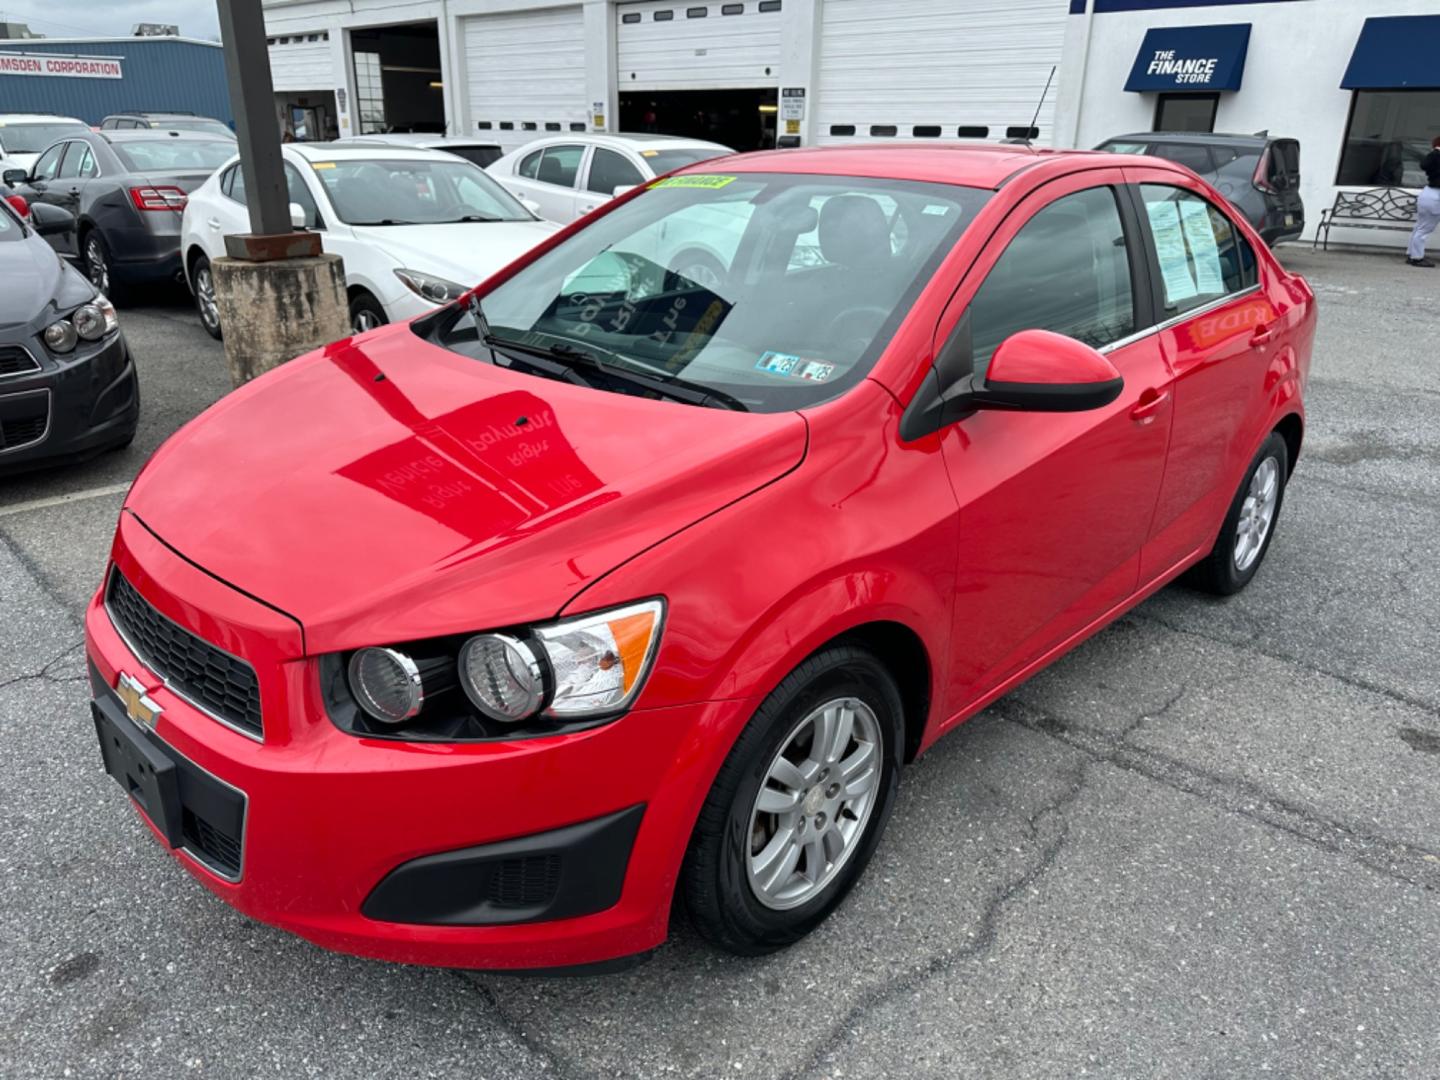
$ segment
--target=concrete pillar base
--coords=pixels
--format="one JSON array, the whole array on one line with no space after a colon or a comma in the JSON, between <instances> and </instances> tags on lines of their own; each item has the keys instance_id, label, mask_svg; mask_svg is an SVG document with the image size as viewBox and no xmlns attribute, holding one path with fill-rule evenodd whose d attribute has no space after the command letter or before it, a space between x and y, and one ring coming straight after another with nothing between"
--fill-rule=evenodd
<instances>
[{"instance_id":1,"label":"concrete pillar base","mask_svg":"<svg viewBox=\"0 0 1440 1080\"><path fill-rule=\"evenodd\" d=\"M316 256L258 263L218 257L211 266L230 375L236 387L299 355L351 335L342 258L333 254Z\"/></svg>"}]
</instances>

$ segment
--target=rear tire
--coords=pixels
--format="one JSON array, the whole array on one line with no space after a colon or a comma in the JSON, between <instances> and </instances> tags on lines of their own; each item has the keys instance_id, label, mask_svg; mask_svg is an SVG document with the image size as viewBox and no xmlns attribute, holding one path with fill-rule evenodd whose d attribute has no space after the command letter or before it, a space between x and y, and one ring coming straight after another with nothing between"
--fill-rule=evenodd
<instances>
[{"instance_id":1,"label":"rear tire","mask_svg":"<svg viewBox=\"0 0 1440 1080\"><path fill-rule=\"evenodd\" d=\"M191 280L197 312L201 325L211 337L217 340L223 340L223 329L220 322L218 307L215 302L213 277L210 262L204 254L196 256L191 269Z\"/></svg>"},{"instance_id":2,"label":"rear tire","mask_svg":"<svg viewBox=\"0 0 1440 1080\"><path fill-rule=\"evenodd\" d=\"M116 279L111 254L102 234L96 229L92 228L83 235L80 244L81 259L87 277L95 287L113 303L120 304L129 299L128 289Z\"/></svg>"},{"instance_id":3,"label":"rear tire","mask_svg":"<svg viewBox=\"0 0 1440 1080\"><path fill-rule=\"evenodd\" d=\"M1193 586L1218 595L1232 595L1240 591L1254 578L1268 551L1279 518L1289 471L1287 443L1279 433L1273 431L1255 456L1235 495L1212 551L1192 569L1187 579Z\"/></svg>"},{"instance_id":4,"label":"rear tire","mask_svg":"<svg viewBox=\"0 0 1440 1080\"><path fill-rule=\"evenodd\" d=\"M744 729L721 768L696 822L679 885L694 926L713 946L742 955L762 955L790 945L818 926L841 902L868 863L888 819L898 785L904 709L892 675L874 655L858 647L837 645L815 654L796 669L767 697Z\"/></svg>"},{"instance_id":5,"label":"rear tire","mask_svg":"<svg viewBox=\"0 0 1440 1080\"><path fill-rule=\"evenodd\" d=\"M364 291L357 291L351 299L349 305L349 311L352 333L360 334L384 325L389 321L382 305L374 296Z\"/></svg>"}]
</instances>

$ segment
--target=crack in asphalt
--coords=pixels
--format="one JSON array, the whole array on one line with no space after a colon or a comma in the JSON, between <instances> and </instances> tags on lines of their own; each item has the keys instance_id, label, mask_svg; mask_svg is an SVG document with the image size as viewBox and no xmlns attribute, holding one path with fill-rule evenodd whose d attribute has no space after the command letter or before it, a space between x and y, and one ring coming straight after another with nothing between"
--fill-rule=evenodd
<instances>
[{"instance_id":1,"label":"crack in asphalt","mask_svg":"<svg viewBox=\"0 0 1440 1080\"><path fill-rule=\"evenodd\" d=\"M1105 763L1195 797L1217 809L1236 814L1367 867L1390 878L1434 892L1440 892L1440 852L1386 837L1355 825L1321 815L1271 793L1252 781L1203 769L1127 741L1138 725L1131 725L1118 734L1070 722L1035 705L1013 697L996 703L995 710L1004 720L1053 739Z\"/></svg>"},{"instance_id":2,"label":"crack in asphalt","mask_svg":"<svg viewBox=\"0 0 1440 1080\"><path fill-rule=\"evenodd\" d=\"M56 665L84 646L84 641L82 640L68 646L49 660L37 671L13 676L0 682L0 690L25 681L43 680L57 684L64 684L87 681L88 676L84 674L58 677L53 674L51 669Z\"/></svg>"},{"instance_id":3,"label":"crack in asphalt","mask_svg":"<svg viewBox=\"0 0 1440 1080\"><path fill-rule=\"evenodd\" d=\"M1039 858L1027 869L991 895L969 942L962 947L936 954L908 973L867 990L846 1011L801 1064L781 1075L783 1080L799 1080L821 1069L827 1059L858 1034L856 1027L865 1017L895 998L910 992L961 963L984 955L994 946L999 936L1001 918L1013 899L1032 886L1054 866L1068 838L1069 826L1063 814L1084 792L1092 767L1103 763L1102 759L1089 756L1067 771L1074 775L1068 787L1026 820L1032 835L1038 839L1046 822L1052 819L1058 822L1055 833L1041 848Z\"/></svg>"},{"instance_id":4,"label":"crack in asphalt","mask_svg":"<svg viewBox=\"0 0 1440 1080\"><path fill-rule=\"evenodd\" d=\"M532 1035L509 1013L492 987L482 980L481 976L469 971L450 969L450 973L471 987L488 1005L502 1027L528 1051L540 1061L542 1068L552 1075L567 1080L582 1080L587 1074L580 1065L556 1049L545 1040Z\"/></svg>"}]
</instances>

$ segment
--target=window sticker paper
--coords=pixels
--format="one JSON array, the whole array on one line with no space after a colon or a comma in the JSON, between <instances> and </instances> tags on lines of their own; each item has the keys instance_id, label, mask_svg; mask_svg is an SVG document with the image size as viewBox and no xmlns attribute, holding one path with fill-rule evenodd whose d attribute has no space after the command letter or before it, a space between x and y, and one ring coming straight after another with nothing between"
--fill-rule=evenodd
<instances>
[{"instance_id":1,"label":"window sticker paper","mask_svg":"<svg viewBox=\"0 0 1440 1080\"><path fill-rule=\"evenodd\" d=\"M1198 291L1202 294L1220 295L1226 292L1220 258L1207 206L1195 200L1184 200L1179 205L1184 234L1190 249Z\"/></svg>"},{"instance_id":2,"label":"window sticker paper","mask_svg":"<svg viewBox=\"0 0 1440 1080\"><path fill-rule=\"evenodd\" d=\"M1148 214L1164 282L1167 302L1172 306L1197 296L1197 289L1190 272L1184 237L1174 202L1146 202Z\"/></svg>"},{"instance_id":3,"label":"window sticker paper","mask_svg":"<svg viewBox=\"0 0 1440 1080\"><path fill-rule=\"evenodd\" d=\"M666 178L655 182L651 187L660 188L689 188L720 189L737 180L737 176L703 175L683 175Z\"/></svg>"},{"instance_id":4,"label":"window sticker paper","mask_svg":"<svg viewBox=\"0 0 1440 1080\"><path fill-rule=\"evenodd\" d=\"M756 364L756 369L771 374L783 376L788 376L794 373L801 360L799 356L772 351L767 351L761 355Z\"/></svg>"}]
</instances>

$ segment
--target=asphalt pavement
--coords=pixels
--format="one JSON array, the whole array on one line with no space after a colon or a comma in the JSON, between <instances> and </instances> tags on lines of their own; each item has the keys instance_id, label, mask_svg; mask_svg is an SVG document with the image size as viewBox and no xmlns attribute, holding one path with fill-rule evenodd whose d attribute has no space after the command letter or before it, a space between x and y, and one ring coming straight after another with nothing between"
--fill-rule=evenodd
<instances>
[{"instance_id":1,"label":"asphalt pavement","mask_svg":"<svg viewBox=\"0 0 1440 1080\"><path fill-rule=\"evenodd\" d=\"M747 961L708 951L682 923L648 962L623 974L581 979L505 977L391 966L334 955L244 918L210 895L161 851L100 766L87 706L79 614L99 581L125 484L164 437L229 388L222 353L178 296L121 311L140 368L145 417L133 448L68 470L0 482L0 1009L0 1076L609 1077L1434 1077L1440 1074L1440 617L1440 277L1385 257L1285 249L1284 260L1309 275L1322 303L1306 443L1266 565L1246 593L1223 602L1172 586L943 741L906 773L888 833L860 886L819 933L779 956Z\"/></svg>"}]
</instances>

